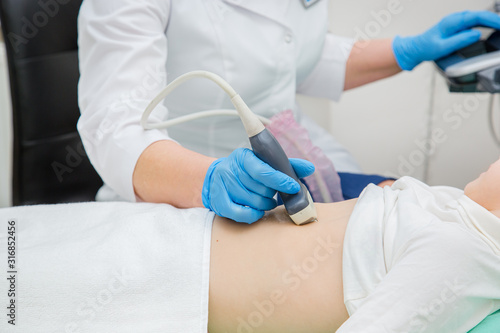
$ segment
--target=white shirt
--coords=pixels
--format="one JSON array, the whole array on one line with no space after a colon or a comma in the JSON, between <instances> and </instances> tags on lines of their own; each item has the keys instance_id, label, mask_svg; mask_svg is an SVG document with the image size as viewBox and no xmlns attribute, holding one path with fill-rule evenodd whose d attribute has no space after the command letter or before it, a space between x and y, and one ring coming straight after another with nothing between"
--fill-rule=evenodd
<instances>
[{"instance_id":1,"label":"white shirt","mask_svg":"<svg viewBox=\"0 0 500 333\"><path fill-rule=\"evenodd\" d=\"M390 333L455 333L468 332L487 316L500 308L500 219L463 194L461 190L449 187L430 187L413 178L403 177L390 187L382 188L371 185L364 190L350 218L345 237L343 260L344 301L350 317L337 332Z\"/></svg>"},{"instance_id":2,"label":"white shirt","mask_svg":"<svg viewBox=\"0 0 500 333\"><path fill-rule=\"evenodd\" d=\"M287 109L292 109L298 121L308 128L312 141L333 160L338 170L356 172L359 168L351 156L325 131L301 114L295 100L296 93L338 100L344 87L345 65L354 41L327 33L327 1L320 1L306 10L300 0L178 0L84 0L79 17L79 52L81 79L79 85L79 102L81 113L78 128L91 162L104 180L114 191L127 200L135 200L132 182L133 170L140 155L152 142L173 138L187 148L214 157L228 156L233 149L249 144L239 119L224 117L195 121L164 131L157 130L145 131L140 127L140 116L150 100L169 82L188 71L201 69L213 72L221 76L231 84L255 113L268 117ZM214 83L201 79L186 83L173 93L153 113L152 121L158 121L202 110L232 108L229 99Z\"/></svg>"}]
</instances>

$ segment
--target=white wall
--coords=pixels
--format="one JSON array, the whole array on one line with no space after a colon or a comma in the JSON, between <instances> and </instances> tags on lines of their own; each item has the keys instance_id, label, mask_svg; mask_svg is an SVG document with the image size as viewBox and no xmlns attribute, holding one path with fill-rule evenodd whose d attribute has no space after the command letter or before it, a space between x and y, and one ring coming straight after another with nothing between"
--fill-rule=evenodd
<instances>
[{"instance_id":1,"label":"white wall","mask_svg":"<svg viewBox=\"0 0 500 333\"><path fill-rule=\"evenodd\" d=\"M0 42L0 207L11 206L11 166L12 146L11 111L7 64L6 61L4 44Z\"/></svg>"},{"instance_id":2,"label":"white wall","mask_svg":"<svg viewBox=\"0 0 500 333\"><path fill-rule=\"evenodd\" d=\"M411 73L403 73L388 79L346 92L339 103L301 98L301 104L311 105L308 109L313 110L312 116L327 127L354 155L365 171L396 176L411 175L432 184L441 184L462 187L498 158L500 149L495 145L488 131L487 109L488 101L479 101L475 95L461 94L450 94L443 79L439 76L431 64L423 64ZM389 3L398 0L330 0L330 30L338 35L359 38L361 31L373 38L392 38L398 34L403 36L416 34L424 31L436 23L448 13L469 9L486 9L492 6L494 0L418 0L400 0L401 13L392 16L384 22L376 20L374 14L387 9ZM426 140L432 131L441 131L438 142L427 159L423 158ZM461 123L457 120L449 122L450 110L456 105L467 107L467 117L461 117ZM497 98L495 110L500 124L500 102ZM485 94L482 99L491 97Z\"/></svg>"}]
</instances>

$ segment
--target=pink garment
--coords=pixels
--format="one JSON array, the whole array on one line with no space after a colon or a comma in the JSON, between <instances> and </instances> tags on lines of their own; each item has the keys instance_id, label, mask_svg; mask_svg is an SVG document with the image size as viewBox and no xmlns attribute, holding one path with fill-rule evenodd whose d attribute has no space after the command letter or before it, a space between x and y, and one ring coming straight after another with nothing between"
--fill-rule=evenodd
<instances>
[{"instance_id":1,"label":"pink garment","mask_svg":"<svg viewBox=\"0 0 500 333\"><path fill-rule=\"evenodd\" d=\"M314 202L325 203L343 201L340 178L332 162L326 156L320 148L313 145L305 128L304 128L295 121L292 110L287 110L278 114L271 118L271 123L266 126L279 142L287 155L291 158L299 158L307 160L311 162L315 165L316 169L315 173L305 179Z\"/></svg>"}]
</instances>

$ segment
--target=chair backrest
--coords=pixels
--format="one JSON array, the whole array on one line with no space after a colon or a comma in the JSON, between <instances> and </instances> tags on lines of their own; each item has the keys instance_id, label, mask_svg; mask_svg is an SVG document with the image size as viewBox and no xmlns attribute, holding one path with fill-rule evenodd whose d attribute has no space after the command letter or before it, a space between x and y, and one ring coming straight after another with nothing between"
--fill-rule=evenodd
<instances>
[{"instance_id":1,"label":"chair backrest","mask_svg":"<svg viewBox=\"0 0 500 333\"><path fill-rule=\"evenodd\" d=\"M86 201L93 200L98 189L103 183L89 162L76 129L76 124L80 114L77 97L77 85L79 77L77 45L77 17L82 0L0 0L0 17L7 53L13 113L13 201L13 205Z\"/></svg>"}]
</instances>

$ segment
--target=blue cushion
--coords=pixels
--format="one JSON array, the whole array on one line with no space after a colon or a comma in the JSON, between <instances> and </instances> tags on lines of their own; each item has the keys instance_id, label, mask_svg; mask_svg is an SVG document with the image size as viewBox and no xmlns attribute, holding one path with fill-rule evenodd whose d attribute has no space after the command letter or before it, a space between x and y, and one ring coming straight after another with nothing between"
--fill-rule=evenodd
<instances>
[{"instance_id":1,"label":"blue cushion","mask_svg":"<svg viewBox=\"0 0 500 333\"><path fill-rule=\"evenodd\" d=\"M339 172L339 174L341 181L342 194L343 194L345 200L353 199L358 198L360 194L368 184L372 183L376 185L386 180L394 180L396 179L377 175L357 174L351 173Z\"/></svg>"},{"instance_id":2,"label":"blue cushion","mask_svg":"<svg viewBox=\"0 0 500 333\"><path fill-rule=\"evenodd\" d=\"M500 310L498 310L498 311L492 314L485 318L482 322L469 332L470 333L496 333L500 332Z\"/></svg>"}]
</instances>

